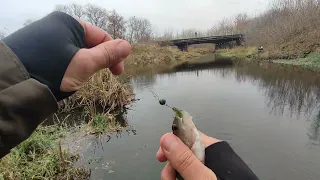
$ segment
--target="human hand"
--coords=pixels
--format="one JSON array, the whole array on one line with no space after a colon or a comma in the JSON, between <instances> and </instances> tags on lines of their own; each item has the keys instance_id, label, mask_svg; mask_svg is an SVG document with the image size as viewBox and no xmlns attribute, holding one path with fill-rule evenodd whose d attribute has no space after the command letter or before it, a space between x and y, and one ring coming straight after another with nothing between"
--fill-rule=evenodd
<instances>
[{"instance_id":1,"label":"human hand","mask_svg":"<svg viewBox=\"0 0 320 180\"><path fill-rule=\"evenodd\" d=\"M198 160L198 159L186 145L177 137L171 133L169 133L162 136L160 140L160 147L157 153L157 158L160 162L164 162L169 161L164 168L161 173L161 180L176 180L176 175L175 170L177 170L182 177L186 180L192 180L205 179L216 180L217 178L215 174L208 168ZM220 140L210 137L206 135L199 131L203 142L205 146L205 148L213 144L220 142Z\"/></svg>"},{"instance_id":2,"label":"human hand","mask_svg":"<svg viewBox=\"0 0 320 180\"><path fill-rule=\"evenodd\" d=\"M83 48L78 51L74 56L71 61L65 73L61 84L60 89L65 92L70 92L78 90L84 82L86 82L92 75L100 70L105 68L109 68L111 72L115 75L120 75L124 70L124 65L123 61L130 53L131 48L129 43L127 41L118 39L119 40L113 40L112 37L101 29L97 27L87 23L79 19L77 19L84 29L86 34L85 38L85 42L87 46L93 48Z\"/></svg>"},{"instance_id":3,"label":"human hand","mask_svg":"<svg viewBox=\"0 0 320 180\"><path fill-rule=\"evenodd\" d=\"M95 73L104 68L109 68L113 74L119 75L124 69L123 60L130 54L131 48L128 42L123 40L112 40L111 36L99 28L82 21L74 18L62 12L53 12L47 16L17 31L2 40L18 57L31 77L48 86L58 101L63 99L71 95L76 91Z\"/></svg>"}]
</instances>

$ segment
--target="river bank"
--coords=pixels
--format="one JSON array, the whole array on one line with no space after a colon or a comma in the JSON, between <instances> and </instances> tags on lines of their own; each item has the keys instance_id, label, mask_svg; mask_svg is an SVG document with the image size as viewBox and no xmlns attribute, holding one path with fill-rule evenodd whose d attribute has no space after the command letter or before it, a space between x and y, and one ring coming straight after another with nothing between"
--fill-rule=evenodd
<instances>
[{"instance_id":1,"label":"river bank","mask_svg":"<svg viewBox=\"0 0 320 180\"><path fill-rule=\"evenodd\" d=\"M320 71L320 52L318 51L311 52L307 53L302 53L298 55L296 55L288 53L284 53L276 52L275 50L271 50L265 49L263 52L259 53L256 47L236 47L238 48L228 49L223 49L217 50L217 53L223 56L228 57L236 57L244 60L249 61L259 62L264 61L287 66L298 66L306 70L315 71Z\"/></svg>"}]
</instances>

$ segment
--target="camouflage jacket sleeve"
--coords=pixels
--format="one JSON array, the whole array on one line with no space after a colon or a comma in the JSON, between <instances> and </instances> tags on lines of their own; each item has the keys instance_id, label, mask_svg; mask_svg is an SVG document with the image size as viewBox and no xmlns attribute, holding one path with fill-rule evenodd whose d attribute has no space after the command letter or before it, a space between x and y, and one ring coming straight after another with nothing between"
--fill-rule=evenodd
<instances>
[{"instance_id":1,"label":"camouflage jacket sleeve","mask_svg":"<svg viewBox=\"0 0 320 180\"><path fill-rule=\"evenodd\" d=\"M57 110L57 103L55 98L47 86L34 79L31 78L17 57L4 43L0 41L0 158L4 157L5 155L9 153L11 149L29 137L41 122Z\"/></svg>"}]
</instances>

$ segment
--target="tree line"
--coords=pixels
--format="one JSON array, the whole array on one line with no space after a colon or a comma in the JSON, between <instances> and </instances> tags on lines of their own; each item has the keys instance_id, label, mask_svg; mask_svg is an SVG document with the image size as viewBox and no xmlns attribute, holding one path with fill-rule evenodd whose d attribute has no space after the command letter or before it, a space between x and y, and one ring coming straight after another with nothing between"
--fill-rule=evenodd
<instances>
[{"instance_id":1,"label":"tree line","mask_svg":"<svg viewBox=\"0 0 320 180\"><path fill-rule=\"evenodd\" d=\"M305 51L307 52L316 50L319 46L320 34L320 0L273 0L271 4L267 10L261 14L255 17L250 17L244 13L245 14L240 14L232 18L226 18L221 21L218 24L207 31L207 35L219 35L239 33L245 34L249 45L262 45L279 50L294 51L300 52Z\"/></svg>"},{"instance_id":2,"label":"tree line","mask_svg":"<svg viewBox=\"0 0 320 180\"><path fill-rule=\"evenodd\" d=\"M114 10L109 11L104 8L98 6L93 4L82 5L74 3L64 5L62 4L58 5L53 9L56 11L60 11L68 14L72 16L86 21L106 31L114 38L119 38L128 40L131 43L139 43L149 41L153 35L153 31L151 21L145 18L140 18L133 16L126 20L125 18Z\"/></svg>"},{"instance_id":3,"label":"tree line","mask_svg":"<svg viewBox=\"0 0 320 180\"><path fill-rule=\"evenodd\" d=\"M267 45L279 47L284 43L297 36L301 36L307 42L314 42L309 46L312 46L320 40L320 0L273 0L270 7L263 13L255 17L251 17L245 13L241 13L233 17L225 18L207 30L194 29L184 29L179 31L173 28L169 28L162 32L161 35L155 33L153 25L150 20L146 18L133 16L126 19L114 10L110 11L102 7L92 4L81 5L76 3L55 5L54 10L61 11L86 21L105 30L114 38L120 38L128 40L131 43L140 43L158 40L165 40L177 38L184 38L219 35L236 34L245 34L248 45ZM26 20L25 25L31 24L32 20ZM0 32L0 38L6 35Z\"/></svg>"},{"instance_id":4,"label":"tree line","mask_svg":"<svg viewBox=\"0 0 320 180\"><path fill-rule=\"evenodd\" d=\"M76 3L72 3L68 4L59 4L54 7L53 11L60 11L68 14L72 16L86 21L106 31L114 38L119 38L128 40L131 43L140 43L152 41L157 40L165 40L177 38L189 38L197 36L197 37L213 35L219 33L219 34L228 33L229 24L225 21L221 22L219 28L214 27L206 31L200 30L195 28L189 29L184 29L179 31L173 28L169 28L160 34L156 35L154 29L153 25L150 20L146 18L133 16L126 19L120 14L113 10L110 11L102 7L89 3L85 5L81 5ZM25 26L33 22L35 20L27 19L23 25ZM0 32L0 39L6 35ZM240 14L238 18L243 17Z\"/></svg>"}]
</instances>

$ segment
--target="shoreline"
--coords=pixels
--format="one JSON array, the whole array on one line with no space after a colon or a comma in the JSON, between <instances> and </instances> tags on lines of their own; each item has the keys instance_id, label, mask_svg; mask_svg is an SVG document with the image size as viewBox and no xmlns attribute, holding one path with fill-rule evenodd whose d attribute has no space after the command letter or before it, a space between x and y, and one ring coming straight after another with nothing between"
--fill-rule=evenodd
<instances>
[{"instance_id":1,"label":"shoreline","mask_svg":"<svg viewBox=\"0 0 320 180\"><path fill-rule=\"evenodd\" d=\"M223 56L232 58L233 57L239 58L246 61L251 62L265 62L282 65L287 66L300 67L304 70L319 72L320 70L320 52L312 52L308 54L301 55L301 57L291 56L282 54L284 55L271 56L269 51L265 51L263 52L259 55L256 49L252 47L237 47L239 48L229 49L225 49L217 50L217 53Z\"/></svg>"}]
</instances>

